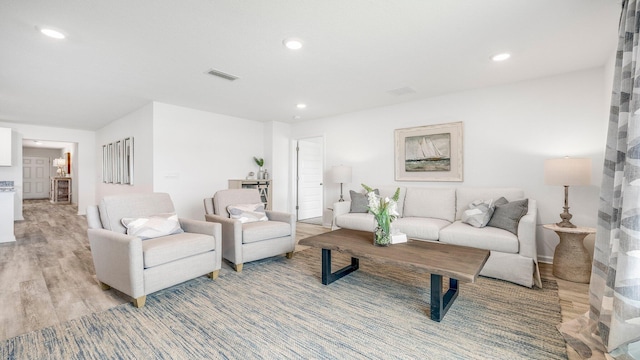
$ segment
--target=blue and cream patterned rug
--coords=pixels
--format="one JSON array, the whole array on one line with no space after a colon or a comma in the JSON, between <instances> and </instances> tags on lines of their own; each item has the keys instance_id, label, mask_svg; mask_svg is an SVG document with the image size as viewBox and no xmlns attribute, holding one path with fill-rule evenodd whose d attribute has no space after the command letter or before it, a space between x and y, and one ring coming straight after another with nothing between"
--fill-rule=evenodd
<instances>
[{"instance_id":1,"label":"blue and cream patterned rug","mask_svg":"<svg viewBox=\"0 0 640 360\"><path fill-rule=\"evenodd\" d=\"M215 282L202 277L148 296L146 305L139 310L128 304L0 342L0 359L197 359L201 358L224 359L566 359L565 343L555 326L561 321L557 284L547 280L542 288L529 289L503 281L482 278L475 284L461 284L461 294L440 324L429 319L429 277L425 274L412 274L397 268L360 261L361 269L327 286L320 283L320 249L309 249L295 254L293 259L278 257L246 264L241 274L225 270ZM350 258L334 253L334 267L343 266Z\"/></svg>"}]
</instances>

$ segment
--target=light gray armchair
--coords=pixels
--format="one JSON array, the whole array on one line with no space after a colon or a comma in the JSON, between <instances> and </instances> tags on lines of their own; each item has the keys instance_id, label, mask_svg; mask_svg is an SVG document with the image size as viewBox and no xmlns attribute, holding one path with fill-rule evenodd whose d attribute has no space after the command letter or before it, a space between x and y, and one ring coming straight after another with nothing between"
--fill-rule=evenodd
<instances>
[{"instance_id":1,"label":"light gray armchair","mask_svg":"<svg viewBox=\"0 0 640 360\"><path fill-rule=\"evenodd\" d=\"M206 274L213 279L217 278L222 262L221 253L221 226L218 224L186 219L178 219L180 227L184 232L176 231L169 235L142 240L141 237L127 235L127 229L122 223L122 219L148 218L153 215L175 213L173 204L168 194L162 193L145 193L110 196L104 197L98 206L89 206L87 210L88 234L97 278L104 291L112 287L132 297L134 306L143 307L146 300L146 295Z\"/></svg>"},{"instance_id":2,"label":"light gray armchair","mask_svg":"<svg viewBox=\"0 0 640 360\"><path fill-rule=\"evenodd\" d=\"M295 231L296 222L293 214L267 210L265 211L268 221L262 221L243 223L236 219L231 218L227 209L229 205L250 204L256 204L262 202L257 189L230 189L216 192L213 198L204 198L205 216L206 221L221 224L222 228L222 244L223 258L231 262L237 272L242 271L243 264L249 262L286 253L287 258L291 258L295 247Z\"/></svg>"}]
</instances>

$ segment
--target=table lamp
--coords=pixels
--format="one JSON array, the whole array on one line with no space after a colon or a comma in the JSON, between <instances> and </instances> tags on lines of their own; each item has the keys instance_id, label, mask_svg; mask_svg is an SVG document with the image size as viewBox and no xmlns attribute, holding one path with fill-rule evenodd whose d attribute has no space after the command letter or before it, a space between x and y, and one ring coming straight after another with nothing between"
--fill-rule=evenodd
<instances>
[{"instance_id":1,"label":"table lamp","mask_svg":"<svg viewBox=\"0 0 640 360\"><path fill-rule=\"evenodd\" d=\"M66 165L66 160L63 158L57 158L53 160L53 166L54 166L58 167L57 174L60 177L64 177L66 174L64 168Z\"/></svg>"},{"instance_id":2,"label":"table lamp","mask_svg":"<svg viewBox=\"0 0 640 360\"><path fill-rule=\"evenodd\" d=\"M331 174L333 183L340 183L340 197L339 202L344 202L343 195L343 183L350 183L352 180L352 168L348 166L341 165L339 166L333 166Z\"/></svg>"},{"instance_id":3,"label":"table lamp","mask_svg":"<svg viewBox=\"0 0 640 360\"><path fill-rule=\"evenodd\" d=\"M573 158L566 157L562 158L545 160L544 169L545 184L550 185L559 185L564 186L564 211L560 215L562 221L555 224L560 227L571 228L577 227L570 222L572 216L569 212L568 199L568 190L569 186L576 186L590 185L591 181L591 159L583 158Z\"/></svg>"}]
</instances>

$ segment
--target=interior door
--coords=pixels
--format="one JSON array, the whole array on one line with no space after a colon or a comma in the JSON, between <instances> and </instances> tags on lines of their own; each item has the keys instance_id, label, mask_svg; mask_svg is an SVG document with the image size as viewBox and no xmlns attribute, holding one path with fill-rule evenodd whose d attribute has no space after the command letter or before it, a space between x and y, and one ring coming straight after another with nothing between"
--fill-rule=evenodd
<instances>
[{"instance_id":1,"label":"interior door","mask_svg":"<svg viewBox=\"0 0 640 360\"><path fill-rule=\"evenodd\" d=\"M307 139L299 140L297 146L297 208L298 220L303 220L323 216L323 139L320 137Z\"/></svg>"},{"instance_id":2,"label":"interior door","mask_svg":"<svg viewBox=\"0 0 640 360\"><path fill-rule=\"evenodd\" d=\"M23 199L45 199L49 198L49 193L50 159L45 157L23 157Z\"/></svg>"}]
</instances>

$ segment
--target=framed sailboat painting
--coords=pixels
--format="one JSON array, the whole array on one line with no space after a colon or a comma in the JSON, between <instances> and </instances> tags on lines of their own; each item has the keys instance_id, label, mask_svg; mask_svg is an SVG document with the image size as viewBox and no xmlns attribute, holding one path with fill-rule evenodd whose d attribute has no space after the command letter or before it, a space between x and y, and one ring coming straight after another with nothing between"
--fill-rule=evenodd
<instances>
[{"instance_id":1,"label":"framed sailboat painting","mask_svg":"<svg viewBox=\"0 0 640 360\"><path fill-rule=\"evenodd\" d=\"M449 123L401 129L395 129L395 181L463 181L463 129L462 122Z\"/></svg>"}]
</instances>

